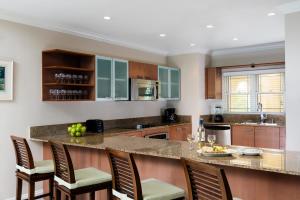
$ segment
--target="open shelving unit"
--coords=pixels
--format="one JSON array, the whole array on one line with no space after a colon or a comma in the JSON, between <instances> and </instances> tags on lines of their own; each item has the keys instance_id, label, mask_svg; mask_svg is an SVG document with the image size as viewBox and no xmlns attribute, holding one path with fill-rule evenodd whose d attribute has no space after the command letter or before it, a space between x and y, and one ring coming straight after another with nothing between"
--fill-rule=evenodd
<instances>
[{"instance_id":1,"label":"open shelving unit","mask_svg":"<svg viewBox=\"0 0 300 200\"><path fill-rule=\"evenodd\" d=\"M83 53L69 51L57 49L47 50L42 52L42 100L45 101L95 101L95 55ZM80 80L75 79L57 79L56 76L61 74L74 76L72 75L88 77L85 79ZM75 95L71 95L67 94L63 95L53 95L53 90L73 93L79 92Z\"/></svg>"}]
</instances>

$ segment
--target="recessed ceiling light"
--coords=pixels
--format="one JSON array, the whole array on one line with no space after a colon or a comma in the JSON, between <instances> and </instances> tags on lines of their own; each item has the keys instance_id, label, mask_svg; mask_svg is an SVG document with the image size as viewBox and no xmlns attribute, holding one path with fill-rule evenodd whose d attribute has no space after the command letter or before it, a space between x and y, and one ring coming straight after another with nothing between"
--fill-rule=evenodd
<instances>
[{"instance_id":1,"label":"recessed ceiling light","mask_svg":"<svg viewBox=\"0 0 300 200\"><path fill-rule=\"evenodd\" d=\"M273 12L271 12L267 14L269 15L267 16L275 16L277 14Z\"/></svg>"},{"instance_id":2,"label":"recessed ceiling light","mask_svg":"<svg viewBox=\"0 0 300 200\"><path fill-rule=\"evenodd\" d=\"M166 34L162 33L158 36L162 37L166 37Z\"/></svg>"},{"instance_id":3,"label":"recessed ceiling light","mask_svg":"<svg viewBox=\"0 0 300 200\"><path fill-rule=\"evenodd\" d=\"M211 29L215 27L214 25L210 24L209 24L205 26L207 27L205 28Z\"/></svg>"},{"instance_id":4,"label":"recessed ceiling light","mask_svg":"<svg viewBox=\"0 0 300 200\"><path fill-rule=\"evenodd\" d=\"M109 16L104 16L105 21L106 20L110 20L112 18Z\"/></svg>"},{"instance_id":5,"label":"recessed ceiling light","mask_svg":"<svg viewBox=\"0 0 300 200\"><path fill-rule=\"evenodd\" d=\"M194 43L190 43L191 48L192 47L196 46L196 44Z\"/></svg>"},{"instance_id":6,"label":"recessed ceiling light","mask_svg":"<svg viewBox=\"0 0 300 200\"><path fill-rule=\"evenodd\" d=\"M233 41L238 41L238 39L239 38L235 37L234 36Z\"/></svg>"}]
</instances>

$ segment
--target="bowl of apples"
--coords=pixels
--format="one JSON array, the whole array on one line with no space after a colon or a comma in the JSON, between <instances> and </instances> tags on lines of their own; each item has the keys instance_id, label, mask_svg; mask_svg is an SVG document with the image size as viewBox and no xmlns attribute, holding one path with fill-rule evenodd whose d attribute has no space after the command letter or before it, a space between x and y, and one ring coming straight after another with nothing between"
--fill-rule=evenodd
<instances>
[{"instance_id":1,"label":"bowl of apples","mask_svg":"<svg viewBox=\"0 0 300 200\"><path fill-rule=\"evenodd\" d=\"M77 124L72 124L72 125L67 128L69 129L67 129L70 136L73 137L80 137L84 136L84 135L86 131L86 126L85 126L80 123L75 123Z\"/></svg>"}]
</instances>

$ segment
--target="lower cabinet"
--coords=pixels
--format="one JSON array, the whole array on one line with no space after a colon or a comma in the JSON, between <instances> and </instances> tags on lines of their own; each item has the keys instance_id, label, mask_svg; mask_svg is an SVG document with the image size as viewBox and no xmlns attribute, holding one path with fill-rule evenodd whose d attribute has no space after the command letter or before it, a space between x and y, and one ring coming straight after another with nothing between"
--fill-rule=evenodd
<instances>
[{"instance_id":1,"label":"lower cabinet","mask_svg":"<svg viewBox=\"0 0 300 200\"><path fill-rule=\"evenodd\" d=\"M258 126L240 125L233 125L232 128L232 145L245 146L253 147L266 148L281 149L285 149L285 128L283 127Z\"/></svg>"},{"instance_id":2,"label":"lower cabinet","mask_svg":"<svg viewBox=\"0 0 300 200\"><path fill-rule=\"evenodd\" d=\"M244 146L254 147L255 146L254 141L254 127L252 126L244 126L240 125L242 126L232 126L232 143L233 145Z\"/></svg>"},{"instance_id":3,"label":"lower cabinet","mask_svg":"<svg viewBox=\"0 0 300 200\"><path fill-rule=\"evenodd\" d=\"M172 140L177 140L186 141L187 135L192 134L192 125L190 124L184 124L182 125L170 126L169 131L169 139Z\"/></svg>"},{"instance_id":4,"label":"lower cabinet","mask_svg":"<svg viewBox=\"0 0 300 200\"><path fill-rule=\"evenodd\" d=\"M255 145L256 147L267 148L279 149L280 145L279 144L280 137L279 136L279 128L277 127L255 127Z\"/></svg>"}]
</instances>

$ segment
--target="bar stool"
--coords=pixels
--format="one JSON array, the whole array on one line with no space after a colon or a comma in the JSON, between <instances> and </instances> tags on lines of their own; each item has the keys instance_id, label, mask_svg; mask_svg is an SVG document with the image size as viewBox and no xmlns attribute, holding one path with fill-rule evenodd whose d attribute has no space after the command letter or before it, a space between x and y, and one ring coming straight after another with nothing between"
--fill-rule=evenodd
<instances>
[{"instance_id":1,"label":"bar stool","mask_svg":"<svg viewBox=\"0 0 300 200\"><path fill-rule=\"evenodd\" d=\"M132 154L110 149L106 148L106 153L109 159L110 164L112 173L113 195L118 198L122 200L143 200L169 200L174 199L178 200L180 199L184 199L185 194L183 189L177 187L167 183L158 180L153 178L141 181L140 180L139 174Z\"/></svg>"},{"instance_id":2,"label":"bar stool","mask_svg":"<svg viewBox=\"0 0 300 200\"><path fill-rule=\"evenodd\" d=\"M241 200L238 198L233 198L231 192L224 170L210 165L201 163L186 159L183 158L181 159L185 173L186 180L188 185L188 199L191 200L205 199L224 200Z\"/></svg>"},{"instance_id":3,"label":"bar stool","mask_svg":"<svg viewBox=\"0 0 300 200\"><path fill-rule=\"evenodd\" d=\"M60 200L63 193L67 198L71 200L75 200L77 195L86 193L90 193L89 194L91 200L95 199L95 192L99 190L106 189L108 190L108 199L111 199L111 195L112 181L111 175L105 172L98 170L94 168L86 168L82 169L74 170L71 158L68 150L66 145L60 143L50 142L51 149L55 165L55 174L54 178L55 182L55 195L57 200Z\"/></svg>"},{"instance_id":4,"label":"bar stool","mask_svg":"<svg viewBox=\"0 0 300 200\"><path fill-rule=\"evenodd\" d=\"M16 199L21 200L22 192L22 184L23 180L29 183L28 192L28 199L31 200L44 197L49 196L50 199L53 199L53 188L54 168L53 161L51 160L33 161L32 153L28 144L25 138L18 137L14 136L10 136L14 146L16 158L16 179L17 177L16 184ZM49 192L35 197L35 182L43 181L45 180L49 180Z\"/></svg>"}]
</instances>

